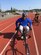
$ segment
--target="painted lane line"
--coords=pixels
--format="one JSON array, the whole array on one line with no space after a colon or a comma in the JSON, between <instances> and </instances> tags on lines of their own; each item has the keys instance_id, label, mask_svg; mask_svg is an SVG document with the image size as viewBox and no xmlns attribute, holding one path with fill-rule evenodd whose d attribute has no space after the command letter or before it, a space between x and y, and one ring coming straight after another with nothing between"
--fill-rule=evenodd
<instances>
[{"instance_id":1,"label":"painted lane line","mask_svg":"<svg viewBox=\"0 0 41 55\"><path fill-rule=\"evenodd\" d=\"M0 55L1 55L5 52L4 51L7 47L12 39L14 35L12 37L6 45L2 51ZM1 32L8 28L14 24L16 23L13 23L11 24L2 30L0 32ZM15 31L15 33L16 33L16 32Z\"/></svg>"},{"instance_id":2,"label":"painted lane line","mask_svg":"<svg viewBox=\"0 0 41 55\"><path fill-rule=\"evenodd\" d=\"M4 48L3 49L1 53L0 54L1 55L3 54L5 50L8 46L10 43L12 39L16 33L15 31L15 33L12 37L8 42ZM1 32L8 28L12 25L16 23L13 23L11 24L2 30L0 32Z\"/></svg>"},{"instance_id":3,"label":"painted lane line","mask_svg":"<svg viewBox=\"0 0 41 55\"><path fill-rule=\"evenodd\" d=\"M39 55L39 52L37 42L36 40L34 30L32 25L32 29L33 37L35 45L37 55Z\"/></svg>"},{"instance_id":4,"label":"painted lane line","mask_svg":"<svg viewBox=\"0 0 41 55\"><path fill-rule=\"evenodd\" d=\"M17 15L13 15L15 16L11 18L13 18L17 16ZM1 27L3 24L0 25ZM18 15L18 16L19 16L20 15ZM4 20L3 19L3 21L4 21ZM7 21L7 23L8 23L8 22ZM5 24L5 23L4 22L4 24Z\"/></svg>"},{"instance_id":5,"label":"painted lane line","mask_svg":"<svg viewBox=\"0 0 41 55\"><path fill-rule=\"evenodd\" d=\"M7 24L9 22L4 23L0 24L0 26Z\"/></svg>"},{"instance_id":6,"label":"painted lane line","mask_svg":"<svg viewBox=\"0 0 41 55\"><path fill-rule=\"evenodd\" d=\"M1 32L13 25L15 23L13 23L9 25L0 31Z\"/></svg>"},{"instance_id":7,"label":"painted lane line","mask_svg":"<svg viewBox=\"0 0 41 55\"><path fill-rule=\"evenodd\" d=\"M12 40L12 39L16 33L18 31L16 31L14 35L12 37L8 42L4 48L3 49L1 53L0 54L1 55L2 55L8 46Z\"/></svg>"}]
</instances>

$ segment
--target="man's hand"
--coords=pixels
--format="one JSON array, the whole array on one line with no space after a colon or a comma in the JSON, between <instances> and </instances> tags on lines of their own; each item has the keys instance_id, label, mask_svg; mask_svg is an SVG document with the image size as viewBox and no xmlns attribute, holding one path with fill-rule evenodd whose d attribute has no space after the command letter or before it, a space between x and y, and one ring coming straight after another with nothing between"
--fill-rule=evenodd
<instances>
[{"instance_id":1,"label":"man's hand","mask_svg":"<svg viewBox=\"0 0 41 55\"><path fill-rule=\"evenodd\" d=\"M30 29L31 30L32 30L31 26Z\"/></svg>"},{"instance_id":2,"label":"man's hand","mask_svg":"<svg viewBox=\"0 0 41 55\"><path fill-rule=\"evenodd\" d=\"M29 26L30 30L32 30L32 27Z\"/></svg>"},{"instance_id":3,"label":"man's hand","mask_svg":"<svg viewBox=\"0 0 41 55\"><path fill-rule=\"evenodd\" d=\"M19 27L16 27L16 30L19 30Z\"/></svg>"}]
</instances>

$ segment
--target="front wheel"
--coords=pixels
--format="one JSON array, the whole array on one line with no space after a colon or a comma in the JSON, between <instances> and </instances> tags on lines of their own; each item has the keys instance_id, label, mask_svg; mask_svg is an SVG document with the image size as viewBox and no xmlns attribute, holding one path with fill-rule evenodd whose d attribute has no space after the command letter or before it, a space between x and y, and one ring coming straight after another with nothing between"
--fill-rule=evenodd
<instances>
[{"instance_id":1,"label":"front wheel","mask_svg":"<svg viewBox=\"0 0 41 55\"><path fill-rule=\"evenodd\" d=\"M30 55L30 49L27 43L27 55Z\"/></svg>"},{"instance_id":2,"label":"front wheel","mask_svg":"<svg viewBox=\"0 0 41 55\"><path fill-rule=\"evenodd\" d=\"M29 44L24 44L25 48L25 55L30 55L30 49L28 45Z\"/></svg>"}]
</instances>

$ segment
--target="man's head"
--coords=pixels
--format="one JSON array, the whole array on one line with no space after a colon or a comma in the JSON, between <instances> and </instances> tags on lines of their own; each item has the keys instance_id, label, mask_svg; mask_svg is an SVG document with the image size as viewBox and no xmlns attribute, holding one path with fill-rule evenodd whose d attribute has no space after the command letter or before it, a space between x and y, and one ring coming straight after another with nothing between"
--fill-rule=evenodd
<instances>
[{"instance_id":1,"label":"man's head","mask_svg":"<svg viewBox=\"0 0 41 55\"><path fill-rule=\"evenodd\" d=\"M22 13L22 19L25 20L27 16L26 13Z\"/></svg>"},{"instance_id":2,"label":"man's head","mask_svg":"<svg viewBox=\"0 0 41 55\"><path fill-rule=\"evenodd\" d=\"M35 16L36 18L39 17L39 13L36 13Z\"/></svg>"}]
</instances>

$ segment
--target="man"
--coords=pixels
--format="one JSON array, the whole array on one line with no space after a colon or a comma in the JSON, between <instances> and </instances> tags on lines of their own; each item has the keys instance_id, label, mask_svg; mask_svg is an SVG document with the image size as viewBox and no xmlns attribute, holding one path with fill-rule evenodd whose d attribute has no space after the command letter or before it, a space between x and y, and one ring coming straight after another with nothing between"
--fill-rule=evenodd
<instances>
[{"instance_id":1,"label":"man","mask_svg":"<svg viewBox=\"0 0 41 55\"><path fill-rule=\"evenodd\" d=\"M35 15L34 21L37 23L39 23L39 14L37 12Z\"/></svg>"},{"instance_id":2,"label":"man","mask_svg":"<svg viewBox=\"0 0 41 55\"><path fill-rule=\"evenodd\" d=\"M25 28L27 33L32 29L32 22L29 17L28 19L27 16L25 13L22 13L22 17L17 20L16 23L16 29L20 30L21 33L23 33L23 28Z\"/></svg>"}]
</instances>

